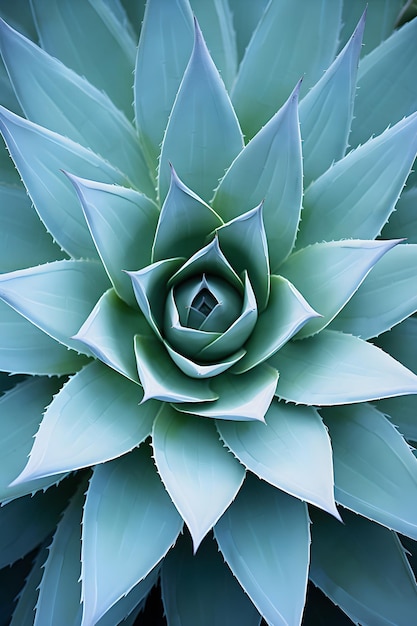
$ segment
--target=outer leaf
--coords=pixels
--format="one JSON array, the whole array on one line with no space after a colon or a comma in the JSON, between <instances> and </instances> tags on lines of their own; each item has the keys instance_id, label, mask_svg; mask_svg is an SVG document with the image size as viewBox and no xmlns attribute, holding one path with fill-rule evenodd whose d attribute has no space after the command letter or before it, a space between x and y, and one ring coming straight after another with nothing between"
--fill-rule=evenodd
<instances>
[{"instance_id":1,"label":"outer leaf","mask_svg":"<svg viewBox=\"0 0 417 626\"><path fill-rule=\"evenodd\" d=\"M280 373L280 380L276 395L288 401L311 405L335 405L353 403L411 393L417 393L417 377L397 361L373 345L353 336L324 329L319 335L305 340L289 342L276 354L269 361L272 366L277 368Z\"/></svg>"},{"instance_id":2,"label":"outer leaf","mask_svg":"<svg viewBox=\"0 0 417 626\"><path fill-rule=\"evenodd\" d=\"M232 164L221 181L213 199L213 207L224 220L228 221L242 214L263 202L263 217L268 242L271 270L275 272L280 263L289 253L293 246L300 216L302 192L302 175L301 142L298 119L298 84L286 103L249 143Z\"/></svg>"},{"instance_id":3,"label":"outer leaf","mask_svg":"<svg viewBox=\"0 0 417 626\"><path fill-rule=\"evenodd\" d=\"M154 185L145 162L140 145L132 125L113 103L108 96L27 39L0 21L0 48L16 93L27 118L36 123L73 140L100 155L127 175L132 182L149 195L154 194ZM32 68L29 73L24 69L28 67Z\"/></svg>"},{"instance_id":4,"label":"outer leaf","mask_svg":"<svg viewBox=\"0 0 417 626\"><path fill-rule=\"evenodd\" d=\"M25 270L19 270L0 276L0 297L36 326L64 345L79 351L90 354L79 342L71 338L85 320L97 300L108 285L100 264L94 261L72 260L64 260Z\"/></svg>"},{"instance_id":5,"label":"outer leaf","mask_svg":"<svg viewBox=\"0 0 417 626\"><path fill-rule=\"evenodd\" d=\"M141 448L121 458L95 468L87 495L83 521L82 546L82 595L84 607L82 625L86 626L94 623L123 596L142 580L165 555L177 538L182 526L182 521L158 477L145 445Z\"/></svg>"},{"instance_id":6,"label":"outer leaf","mask_svg":"<svg viewBox=\"0 0 417 626\"><path fill-rule=\"evenodd\" d=\"M383 241L343 240L337 242L319 243L306 247L291 255L280 269L280 273L294 284L315 310L319 312L321 316L309 321L299 332L297 338L311 335L325 328L351 298L374 266L398 241Z\"/></svg>"},{"instance_id":7,"label":"outer leaf","mask_svg":"<svg viewBox=\"0 0 417 626\"><path fill-rule=\"evenodd\" d=\"M393 238L407 236L407 243L417 244L417 216L415 211L415 207L417 202L417 186L405 189L396 205L395 211L391 215L389 222L384 227L382 233L382 238Z\"/></svg>"},{"instance_id":8,"label":"outer leaf","mask_svg":"<svg viewBox=\"0 0 417 626\"><path fill-rule=\"evenodd\" d=\"M337 58L322 77L312 88L301 102L299 109L301 131L303 138L303 161L304 187L306 188L311 181L317 178L331 166L333 162L342 158L346 151L353 113L353 104L356 93L356 77L365 23L365 12L361 18L351 38Z\"/></svg>"},{"instance_id":9,"label":"outer leaf","mask_svg":"<svg viewBox=\"0 0 417 626\"><path fill-rule=\"evenodd\" d=\"M393 624L400 626L407 626L414 621L417 607L417 590L414 577L404 551L396 535L392 532L346 511L343 516L346 523L341 524L319 512L314 512L312 530L312 559L310 577L327 595L345 611L354 622L372 626L389 626Z\"/></svg>"},{"instance_id":10,"label":"outer leaf","mask_svg":"<svg viewBox=\"0 0 417 626\"><path fill-rule=\"evenodd\" d=\"M233 501L243 482L245 473L244 469L232 455L228 452L219 439L214 423L194 416L180 415L170 405L165 405L158 415L154 425L152 437L155 461L158 471L171 498L188 527L193 539L194 552L196 552L201 542L207 533L219 519L229 505Z\"/></svg>"},{"instance_id":11,"label":"outer leaf","mask_svg":"<svg viewBox=\"0 0 417 626\"><path fill-rule=\"evenodd\" d=\"M386 331L406 318L417 310L417 294L415 289L417 268L417 244L405 244L390 250L385 258L381 259L353 297L332 323L332 328L360 336L365 339L374 337Z\"/></svg>"},{"instance_id":12,"label":"outer leaf","mask_svg":"<svg viewBox=\"0 0 417 626\"><path fill-rule=\"evenodd\" d=\"M334 453L335 491L336 500L351 510L415 539L417 538L417 510L415 504L417 493L417 460L413 455L408 445L392 424L372 406L365 404L325 410L322 414L329 431Z\"/></svg>"},{"instance_id":13,"label":"outer leaf","mask_svg":"<svg viewBox=\"0 0 417 626\"><path fill-rule=\"evenodd\" d=\"M48 407L35 438L28 462L15 484L65 471L70 471L105 462L125 454L144 441L151 431L153 421L159 409L158 403L151 402L138 406L143 394L139 386L126 379L100 363L94 361L67 382Z\"/></svg>"},{"instance_id":14,"label":"outer leaf","mask_svg":"<svg viewBox=\"0 0 417 626\"><path fill-rule=\"evenodd\" d=\"M82 76L86 76L90 82L107 93L116 105L126 113L130 120L132 116L132 75L134 64L136 42L134 37L127 27L127 22L120 3L107 0L90 0L77 7L71 0L35 0L31 5L42 48L53 56L58 58Z\"/></svg>"},{"instance_id":15,"label":"outer leaf","mask_svg":"<svg viewBox=\"0 0 417 626\"><path fill-rule=\"evenodd\" d=\"M201 416L228 420L247 421L256 420L262 422L273 398L278 379L277 371L266 365L262 364L248 372L238 376L226 373L211 380L211 387L216 394L217 399L210 403L180 404L175 406L176 410Z\"/></svg>"},{"instance_id":16,"label":"outer leaf","mask_svg":"<svg viewBox=\"0 0 417 626\"><path fill-rule=\"evenodd\" d=\"M260 626L261 617L228 568L223 562L216 545L211 537L207 537L198 550L197 554L192 554L191 547L185 535L179 539L178 543L164 560L161 579L163 603L169 626L195 626L196 622L201 626L212 626L216 624L226 623L230 626Z\"/></svg>"},{"instance_id":17,"label":"outer leaf","mask_svg":"<svg viewBox=\"0 0 417 626\"><path fill-rule=\"evenodd\" d=\"M129 304L136 303L132 288L131 281L123 270L136 270L148 265L151 259L151 243L153 239L159 214L156 205L142 194L124 187L91 181L68 175L75 187L83 207L86 220L99 255L114 286L118 295Z\"/></svg>"},{"instance_id":18,"label":"outer leaf","mask_svg":"<svg viewBox=\"0 0 417 626\"><path fill-rule=\"evenodd\" d=\"M333 469L331 445L327 432L316 410L310 407L298 407L273 401L265 417L266 424L218 421L216 425L222 438L233 453L244 465L247 469L276 487L300 499L316 505L339 517L334 501L333 488Z\"/></svg>"},{"instance_id":19,"label":"outer leaf","mask_svg":"<svg viewBox=\"0 0 417 626\"><path fill-rule=\"evenodd\" d=\"M156 170L161 144L171 109L192 50L193 38L193 25L192 14L188 0L151 0L146 3L145 14L138 46L134 83L134 100L136 123L152 169Z\"/></svg>"},{"instance_id":20,"label":"outer leaf","mask_svg":"<svg viewBox=\"0 0 417 626\"><path fill-rule=\"evenodd\" d=\"M301 77L305 75L303 87L306 92L321 77L323 70L327 69L334 57L337 45L337 36L340 24L342 3L338 1L320 0L306 5L301 13L297 4L290 0L278 1L274 0L268 4L253 35L241 64L232 94L232 99L246 136L250 138L267 122L287 98L294 85ZM258 71L260 67L268 67L268 73ZM302 45L294 45L294 41L302 41Z\"/></svg>"},{"instance_id":21,"label":"outer leaf","mask_svg":"<svg viewBox=\"0 0 417 626\"><path fill-rule=\"evenodd\" d=\"M235 27L238 52L238 60L240 61L244 55L245 50L254 31L268 3L268 0L260 0L255 3L250 0L229 0L229 4L233 14L233 22ZM244 6L244 10L242 10L242 3Z\"/></svg>"},{"instance_id":22,"label":"outer leaf","mask_svg":"<svg viewBox=\"0 0 417 626\"><path fill-rule=\"evenodd\" d=\"M96 257L96 251L82 213L80 205L71 184L62 173L62 169L75 173L81 173L88 178L99 179L105 182L122 184L127 182L124 176L105 161L91 151L64 137L41 127L0 108L1 125L5 140L29 194L41 219L52 236L66 252L75 257Z\"/></svg>"},{"instance_id":23,"label":"outer leaf","mask_svg":"<svg viewBox=\"0 0 417 626\"><path fill-rule=\"evenodd\" d=\"M298 248L320 241L347 238L371 239L376 237L391 213L400 194L415 157L417 149L417 112L353 151L339 161L307 188L304 198L304 209L297 242Z\"/></svg>"},{"instance_id":24,"label":"outer leaf","mask_svg":"<svg viewBox=\"0 0 417 626\"><path fill-rule=\"evenodd\" d=\"M216 187L225 170L243 147L243 140L238 121L226 91L216 68L210 56L197 23L196 22L194 48L173 107L162 145L159 173L159 197L162 202L165 198L169 185L169 161L173 164L180 178L207 202L211 198ZM186 137L186 149L178 150L184 143Z\"/></svg>"},{"instance_id":25,"label":"outer leaf","mask_svg":"<svg viewBox=\"0 0 417 626\"><path fill-rule=\"evenodd\" d=\"M216 539L227 563L254 604L267 621L275 626L300 625L305 598L309 557L309 523L306 505L282 492L252 477L248 477L236 500L216 525L214 531Z\"/></svg>"},{"instance_id":26,"label":"outer leaf","mask_svg":"<svg viewBox=\"0 0 417 626\"><path fill-rule=\"evenodd\" d=\"M32 569L19 596L10 626L33 626L34 615L33 612L37 602L39 587L41 580L43 571L42 567L47 557L47 544L45 541L40 548L32 567Z\"/></svg>"}]
</instances>

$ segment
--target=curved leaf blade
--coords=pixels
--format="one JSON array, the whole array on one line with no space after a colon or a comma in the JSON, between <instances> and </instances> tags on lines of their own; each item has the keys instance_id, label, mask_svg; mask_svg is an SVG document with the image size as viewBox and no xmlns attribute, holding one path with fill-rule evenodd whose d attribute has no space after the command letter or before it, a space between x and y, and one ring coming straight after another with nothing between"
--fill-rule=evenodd
<instances>
[{"instance_id":1,"label":"curved leaf blade","mask_svg":"<svg viewBox=\"0 0 417 626\"><path fill-rule=\"evenodd\" d=\"M402 194L396 205L395 210L391 215L388 223L384 227L382 231L381 236L388 239L406 237L409 244L417 244L417 216L415 211L415 207L417 202L417 186L412 186L405 189Z\"/></svg>"}]
</instances>

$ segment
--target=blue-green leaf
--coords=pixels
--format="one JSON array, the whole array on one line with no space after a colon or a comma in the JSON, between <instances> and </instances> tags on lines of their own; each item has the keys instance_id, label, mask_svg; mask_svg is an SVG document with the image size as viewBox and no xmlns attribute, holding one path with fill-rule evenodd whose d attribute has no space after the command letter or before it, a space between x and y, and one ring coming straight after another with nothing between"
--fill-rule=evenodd
<instances>
[{"instance_id":1,"label":"blue-green leaf","mask_svg":"<svg viewBox=\"0 0 417 626\"><path fill-rule=\"evenodd\" d=\"M293 246L299 222L302 196L302 171L301 142L298 118L298 84L286 103L246 146L229 168L217 189L213 201L213 207L224 220L228 221L252 209L263 201L263 219L267 236L270 259L271 271L275 272L280 263L290 252Z\"/></svg>"},{"instance_id":2,"label":"blue-green leaf","mask_svg":"<svg viewBox=\"0 0 417 626\"><path fill-rule=\"evenodd\" d=\"M417 497L417 459L413 455L408 445L392 424L375 408L367 403L323 410L323 418L329 430L334 455L335 497L337 502L359 514L417 540L417 509L415 505Z\"/></svg>"},{"instance_id":3,"label":"blue-green leaf","mask_svg":"<svg viewBox=\"0 0 417 626\"><path fill-rule=\"evenodd\" d=\"M165 341L164 344L171 358L180 370L189 377L197 379L211 378L225 372L238 362L245 354L245 350L241 349L222 359L220 359L213 363L201 363L185 356L175 350Z\"/></svg>"},{"instance_id":4,"label":"blue-green leaf","mask_svg":"<svg viewBox=\"0 0 417 626\"><path fill-rule=\"evenodd\" d=\"M312 557L310 576L313 582L335 603L343 609L355 624L359 623L368 626L408 626L414 622L417 609L417 589L413 573L407 560L405 551L395 533L347 511L343 515L345 524L341 524L318 511L312 513Z\"/></svg>"},{"instance_id":5,"label":"blue-green leaf","mask_svg":"<svg viewBox=\"0 0 417 626\"><path fill-rule=\"evenodd\" d=\"M311 320L299 331L297 338L305 337L316 333L326 327L351 298L374 266L398 241L385 241L343 240L326 243L318 243L302 248L288 258L280 268L280 273L295 285L296 289L300 291L310 304L321 316ZM367 315L369 311L363 308Z\"/></svg>"},{"instance_id":6,"label":"blue-green leaf","mask_svg":"<svg viewBox=\"0 0 417 626\"><path fill-rule=\"evenodd\" d=\"M118 295L129 304L136 303L132 288L131 281L123 270L136 270L148 265L151 259L151 247L156 228L159 213L155 204L142 194L132 189L83 179L67 174L75 187L83 207L86 220L99 255Z\"/></svg>"},{"instance_id":7,"label":"blue-green leaf","mask_svg":"<svg viewBox=\"0 0 417 626\"><path fill-rule=\"evenodd\" d=\"M356 335L366 339L378 336L403 320L417 310L416 276L417 272L417 244L403 244L389 251L386 256L380 260L346 306L332 322L332 328Z\"/></svg>"},{"instance_id":8,"label":"blue-green leaf","mask_svg":"<svg viewBox=\"0 0 417 626\"><path fill-rule=\"evenodd\" d=\"M83 520L82 547L82 597L84 606L82 626L93 624L111 607L149 573L165 555L176 540L182 526L182 520L159 479L145 444L139 449L121 458L95 467L87 494Z\"/></svg>"},{"instance_id":9,"label":"blue-green leaf","mask_svg":"<svg viewBox=\"0 0 417 626\"><path fill-rule=\"evenodd\" d=\"M207 537L200 546L196 554L192 554L192 548L186 536L182 536L164 560L161 577L162 599L169 626L204 626L211 626L224 623L228 626L260 626L261 617L224 562L212 537Z\"/></svg>"},{"instance_id":10,"label":"blue-green leaf","mask_svg":"<svg viewBox=\"0 0 417 626\"><path fill-rule=\"evenodd\" d=\"M33 562L31 571L27 578L19 596L13 616L9 626L33 626L34 616L34 609L36 605L41 580L43 572L43 566L46 560L48 552L47 553L48 540L42 544L36 557Z\"/></svg>"},{"instance_id":11,"label":"blue-green leaf","mask_svg":"<svg viewBox=\"0 0 417 626\"><path fill-rule=\"evenodd\" d=\"M245 473L243 466L228 452L221 442L213 422L193 416L180 414L167 404L158 415L153 428L152 438L155 460L158 471L171 498L188 527L193 540L194 552L196 552L203 538L218 520L235 497L243 482Z\"/></svg>"},{"instance_id":12,"label":"blue-green leaf","mask_svg":"<svg viewBox=\"0 0 417 626\"><path fill-rule=\"evenodd\" d=\"M76 174L110 183L127 184L126 177L108 163L88 149L83 147L69 139L17 116L0 107L0 121L3 134L9 150L28 192L41 219L52 236L64 250L73 257L96 257L97 253L86 224L81 207L73 187L61 170Z\"/></svg>"},{"instance_id":13,"label":"blue-green leaf","mask_svg":"<svg viewBox=\"0 0 417 626\"><path fill-rule=\"evenodd\" d=\"M200 30L196 22L194 48L171 113L162 145L159 169L159 197L162 202L168 191L170 175L168 163L172 163L181 179L206 202L210 200L217 185L225 170L243 147L243 140L239 124L225 88L210 56ZM179 150L178 146L182 146L186 140L186 149Z\"/></svg>"},{"instance_id":14,"label":"blue-green leaf","mask_svg":"<svg viewBox=\"0 0 417 626\"><path fill-rule=\"evenodd\" d=\"M256 27L268 3L268 0L258 0L256 3L251 0L229 0L229 5L233 15L233 22L236 33L238 56L239 63L244 55L245 50Z\"/></svg>"},{"instance_id":15,"label":"blue-green leaf","mask_svg":"<svg viewBox=\"0 0 417 626\"><path fill-rule=\"evenodd\" d=\"M108 282L100 264L94 261L80 260L62 260L36 267L8 273L0 276L0 297L33 324L64 345L89 355L90 351L79 342L71 338L83 323L100 296L108 288Z\"/></svg>"},{"instance_id":16,"label":"blue-green leaf","mask_svg":"<svg viewBox=\"0 0 417 626\"><path fill-rule=\"evenodd\" d=\"M222 438L233 453L247 469L274 486L300 499L316 505L338 517L333 491L333 473L332 452L329 437L320 417L314 408L289 405L274 400L265 416L265 424L252 422L248 423L217 421L217 427Z\"/></svg>"},{"instance_id":17,"label":"blue-green leaf","mask_svg":"<svg viewBox=\"0 0 417 626\"><path fill-rule=\"evenodd\" d=\"M133 116L132 102L133 98L132 83L136 45L135 37L128 27L128 23L121 5L117 0L93 0L75 4L70 0L36 0L31 5L42 48L82 76L86 76L89 81L98 88L104 90L111 98L117 107L123 110L130 120Z\"/></svg>"},{"instance_id":18,"label":"blue-green leaf","mask_svg":"<svg viewBox=\"0 0 417 626\"><path fill-rule=\"evenodd\" d=\"M242 61L232 93L232 99L245 135L250 138L266 123L284 102L300 77L304 76L303 86L304 94L321 76L323 71L328 68L336 52L341 15L342 2L338 0L319 0L305 4L301 12L299 5L291 0L274 0L268 4L253 35ZM259 71L259 68L267 68L267 72ZM303 44L294 45L295 41Z\"/></svg>"},{"instance_id":19,"label":"blue-green leaf","mask_svg":"<svg viewBox=\"0 0 417 626\"><path fill-rule=\"evenodd\" d=\"M353 151L334 165L308 187L304 196L304 207L296 246L300 248L312 243L345 238L372 239L376 237L389 217L398 199L415 157L417 149L417 112Z\"/></svg>"},{"instance_id":20,"label":"blue-green leaf","mask_svg":"<svg viewBox=\"0 0 417 626\"><path fill-rule=\"evenodd\" d=\"M372 400L417 392L417 376L398 362L378 348L356 337L335 331L324 330L316 336L299 341L290 341L278 351L268 362L280 372L280 379L276 393L278 397L292 402L310 405L337 405Z\"/></svg>"},{"instance_id":21,"label":"blue-green leaf","mask_svg":"<svg viewBox=\"0 0 417 626\"><path fill-rule=\"evenodd\" d=\"M397 203L395 209L391 215L388 223L384 227L382 231L381 236L388 239L406 237L408 243L417 244L417 214L415 210L417 202L417 186L413 186L405 189Z\"/></svg>"},{"instance_id":22,"label":"blue-green leaf","mask_svg":"<svg viewBox=\"0 0 417 626\"><path fill-rule=\"evenodd\" d=\"M245 482L235 501L215 526L214 532L221 551L228 565L258 610L269 623L276 626L300 625L304 605L308 572L309 556L309 521L306 505L298 500L251 476L246 478Z\"/></svg>"}]
</instances>

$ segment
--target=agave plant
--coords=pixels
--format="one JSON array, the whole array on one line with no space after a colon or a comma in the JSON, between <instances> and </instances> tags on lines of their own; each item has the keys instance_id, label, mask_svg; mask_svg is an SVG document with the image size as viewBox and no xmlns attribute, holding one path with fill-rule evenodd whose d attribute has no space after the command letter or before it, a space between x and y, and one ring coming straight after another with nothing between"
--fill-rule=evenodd
<instances>
[{"instance_id":1,"label":"agave plant","mask_svg":"<svg viewBox=\"0 0 417 626\"><path fill-rule=\"evenodd\" d=\"M410 172L417 152L417 19L396 28L404 1L371 2L365 17L365 1L316 0L299 4L291 0L148 0L145 8L139 0L27 0L1 4L2 93L1 128L8 151L1 152L0 306L1 432L0 441L1 543L2 624L84 626L150 623L143 611L152 588L159 587L168 626L276 626L341 622L369 625L415 623L417 588L407 550L415 550L417 535L417 460L411 446L417 439L417 283L417 185Z\"/></svg>"}]
</instances>

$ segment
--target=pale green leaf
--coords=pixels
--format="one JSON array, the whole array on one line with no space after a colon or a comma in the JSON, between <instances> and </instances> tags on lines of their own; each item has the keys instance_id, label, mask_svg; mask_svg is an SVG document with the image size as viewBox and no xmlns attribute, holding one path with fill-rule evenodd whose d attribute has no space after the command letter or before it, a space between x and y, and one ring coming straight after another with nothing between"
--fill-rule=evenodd
<instances>
[{"instance_id":1,"label":"pale green leaf","mask_svg":"<svg viewBox=\"0 0 417 626\"><path fill-rule=\"evenodd\" d=\"M162 145L158 179L160 201L164 201L169 185L169 163L172 163L181 179L188 186L206 202L210 200L219 180L224 174L225 170L243 147L243 139L237 118L223 83L210 56L200 30L196 22L194 48L171 113Z\"/></svg>"},{"instance_id":2,"label":"pale green leaf","mask_svg":"<svg viewBox=\"0 0 417 626\"><path fill-rule=\"evenodd\" d=\"M191 53L193 44L193 25L192 14L188 0L147 0L144 18L138 47L134 80L134 101L136 122L142 142L147 152L150 166L154 172L157 167L160 147L168 120L180 83Z\"/></svg>"},{"instance_id":3,"label":"pale green leaf","mask_svg":"<svg viewBox=\"0 0 417 626\"><path fill-rule=\"evenodd\" d=\"M296 246L300 248L312 243L345 238L371 239L377 236L393 210L408 175L417 151L417 112L353 151L339 161L309 186L304 195L302 218Z\"/></svg>"},{"instance_id":4,"label":"pale green leaf","mask_svg":"<svg viewBox=\"0 0 417 626\"><path fill-rule=\"evenodd\" d=\"M270 358L270 364L280 372L280 379L276 393L278 397L292 402L310 405L336 405L359 402L413 393L417 393L417 376L398 362L378 348L356 337L335 331L324 330L316 336L299 341L288 342L280 351Z\"/></svg>"},{"instance_id":5,"label":"pale green leaf","mask_svg":"<svg viewBox=\"0 0 417 626\"><path fill-rule=\"evenodd\" d=\"M417 459L413 455L408 445L392 424L376 408L366 404L323 410L323 418L328 429L333 448L335 483L335 497L337 502L359 514L417 540L417 509L415 505L417 497Z\"/></svg>"},{"instance_id":6,"label":"pale green leaf","mask_svg":"<svg viewBox=\"0 0 417 626\"><path fill-rule=\"evenodd\" d=\"M87 361L86 357L68 349L35 326L6 303L0 300L0 370L6 372L37 375L61 375L75 372L83 366Z\"/></svg>"},{"instance_id":7,"label":"pale green leaf","mask_svg":"<svg viewBox=\"0 0 417 626\"><path fill-rule=\"evenodd\" d=\"M7 68L16 93L25 115L29 120L71 139L98 154L123 172L133 184L149 195L155 194L155 184L151 178L133 125L113 103L108 96L27 39L0 21L0 50ZM31 71L26 71L29 66Z\"/></svg>"},{"instance_id":8,"label":"pale green leaf","mask_svg":"<svg viewBox=\"0 0 417 626\"><path fill-rule=\"evenodd\" d=\"M353 112L353 105L356 92L356 78L365 22L365 15L363 15L349 41L330 67L302 100L299 109L301 132L303 139L303 163L304 185L305 189L315 179L325 172L333 163L343 157L347 147Z\"/></svg>"},{"instance_id":9,"label":"pale green leaf","mask_svg":"<svg viewBox=\"0 0 417 626\"><path fill-rule=\"evenodd\" d=\"M211 402L217 399L218 395L212 391L206 379L199 380L188 377L174 364L164 346L158 339L151 336L136 335L134 343L139 377L144 390L144 396L143 401L153 398L161 401L186 403Z\"/></svg>"},{"instance_id":10,"label":"pale green leaf","mask_svg":"<svg viewBox=\"0 0 417 626\"><path fill-rule=\"evenodd\" d=\"M278 371L264 364L260 365L248 372L238 375L226 373L212 379L210 385L217 399L209 403L185 403L176 405L175 408L179 411L217 419L244 421L264 421L264 417L272 401L278 380Z\"/></svg>"},{"instance_id":11,"label":"pale green leaf","mask_svg":"<svg viewBox=\"0 0 417 626\"><path fill-rule=\"evenodd\" d=\"M302 500L312 503L338 517L333 491L333 473L332 452L329 437L320 417L314 408L289 405L274 400L265 416L265 424L218 421L217 427L224 442L247 469L276 487Z\"/></svg>"},{"instance_id":12,"label":"pale green leaf","mask_svg":"<svg viewBox=\"0 0 417 626\"><path fill-rule=\"evenodd\" d=\"M258 610L269 623L277 626L300 625L305 599L309 559L309 522L306 505L298 500L253 477L247 477L243 486L234 502L215 526L214 532L221 551L228 565Z\"/></svg>"},{"instance_id":13,"label":"pale green leaf","mask_svg":"<svg viewBox=\"0 0 417 626\"><path fill-rule=\"evenodd\" d=\"M405 189L397 203L395 209L391 215L389 221L384 227L382 231L381 236L388 239L406 237L408 243L417 244L417 213L415 209L417 205L417 186L413 186Z\"/></svg>"},{"instance_id":14,"label":"pale green leaf","mask_svg":"<svg viewBox=\"0 0 417 626\"><path fill-rule=\"evenodd\" d=\"M47 558L47 548L48 542L44 542L34 560L31 571L27 577L24 585L19 596L13 616L10 622L10 626L33 626L34 616L34 608L37 602L39 587L43 572L42 568Z\"/></svg>"},{"instance_id":15,"label":"pale green leaf","mask_svg":"<svg viewBox=\"0 0 417 626\"><path fill-rule=\"evenodd\" d=\"M0 144L0 164L1 182L5 184L19 187L21 184L21 180L18 171L17 171L11 158L10 157L9 152L3 141Z\"/></svg>"},{"instance_id":16,"label":"pale green leaf","mask_svg":"<svg viewBox=\"0 0 417 626\"><path fill-rule=\"evenodd\" d=\"M47 408L36 436L27 465L14 484L67 471L71 471L105 462L123 455L139 445L151 433L153 421L159 409L159 404L155 402L140 404L143 394L140 387L98 362L92 362L66 383Z\"/></svg>"},{"instance_id":17,"label":"pale green leaf","mask_svg":"<svg viewBox=\"0 0 417 626\"><path fill-rule=\"evenodd\" d=\"M88 149L58 134L43 128L0 107L1 125L5 140L30 196L41 219L58 244L73 257L96 257L97 253L86 224L81 207L73 187L61 170L110 183L127 184L125 177L108 163Z\"/></svg>"},{"instance_id":18,"label":"pale green leaf","mask_svg":"<svg viewBox=\"0 0 417 626\"><path fill-rule=\"evenodd\" d=\"M55 245L39 219L23 187L17 187L0 184L0 193L1 212L0 219L0 267L2 272L7 272L63 258L64 256L59 247Z\"/></svg>"},{"instance_id":19,"label":"pale green leaf","mask_svg":"<svg viewBox=\"0 0 417 626\"><path fill-rule=\"evenodd\" d=\"M291 0L272 0L267 6L247 48L236 79L232 93L232 99L245 135L250 138L268 121L285 101L298 80L304 75L303 88L304 94L321 76L323 71L329 66L335 55L340 24L342 2L338 0L318 0L306 3L301 12L299 5ZM261 72L259 68L268 69Z\"/></svg>"},{"instance_id":20,"label":"pale green leaf","mask_svg":"<svg viewBox=\"0 0 417 626\"><path fill-rule=\"evenodd\" d=\"M118 108L122 109L129 119L133 119L133 93L132 86L136 43L134 35L127 27L127 19L122 20L123 11L121 5L117 1L101 0L91 0L75 4L70 0L37 0L31 3L34 17L42 48L51 55L58 58L69 67L76 71L79 75L84 76L94 85L108 94Z\"/></svg>"},{"instance_id":21,"label":"pale green leaf","mask_svg":"<svg viewBox=\"0 0 417 626\"><path fill-rule=\"evenodd\" d=\"M159 213L155 204L145 196L133 189L91 181L68 175L70 179L74 184L83 207L86 220L99 255L118 295L129 304L136 303L132 288L131 281L123 270L137 270L147 265L151 259L151 247L156 228Z\"/></svg>"},{"instance_id":22,"label":"pale green leaf","mask_svg":"<svg viewBox=\"0 0 417 626\"><path fill-rule=\"evenodd\" d=\"M256 27L268 3L268 0L258 0L256 3L251 0L229 0L229 5L233 15L233 22L236 33L236 38L239 63L244 55L245 50Z\"/></svg>"},{"instance_id":23,"label":"pale green leaf","mask_svg":"<svg viewBox=\"0 0 417 626\"><path fill-rule=\"evenodd\" d=\"M165 341L164 344L171 358L177 366L186 376L197 379L211 378L225 372L238 362L245 354L245 350L241 349L228 356L213 363L201 363L185 356L175 350Z\"/></svg>"},{"instance_id":24,"label":"pale green leaf","mask_svg":"<svg viewBox=\"0 0 417 626\"><path fill-rule=\"evenodd\" d=\"M403 244L389 251L386 256L380 260L349 302L332 323L332 328L356 335L366 339L379 335L400 322L417 310L416 276L417 272L417 244Z\"/></svg>"},{"instance_id":25,"label":"pale green leaf","mask_svg":"<svg viewBox=\"0 0 417 626\"><path fill-rule=\"evenodd\" d=\"M171 498L188 527L193 540L194 552L196 552L203 538L218 520L235 497L241 486L244 479L245 472L243 467L222 444L213 422L194 416L182 415L166 404L158 415L153 428L152 438L156 467Z\"/></svg>"},{"instance_id":26,"label":"pale green leaf","mask_svg":"<svg viewBox=\"0 0 417 626\"><path fill-rule=\"evenodd\" d=\"M82 547L82 597L84 605L82 626L88 626L94 623L123 596L148 574L165 555L176 540L182 526L182 520L159 479L146 445L121 458L95 468L87 494L83 520Z\"/></svg>"},{"instance_id":27,"label":"pale green leaf","mask_svg":"<svg viewBox=\"0 0 417 626\"><path fill-rule=\"evenodd\" d=\"M340 606L357 625L369 626L408 626L414 622L417 609L417 589L414 577L406 556L405 551L394 533L361 517L345 511L343 515L345 524L342 524L319 512L312 512L312 558L310 576L312 580L332 601Z\"/></svg>"},{"instance_id":28,"label":"pale green leaf","mask_svg":"<svg viewBox=\"0 0 417 626\"><path fill-rule=\"evenodd\" d=\"M206 537L196 554L192 554L192 547L186 536L179 538L177 544L164 560L161 577L162 596L164 608L169 626L209 626L222 623L228 626L260 626L261 617L224 562L212 537Z\"/></svg>"},{"instance_id":29,"label":"pale green leaf","mask_svg":"<svg viewBox=\"0 0 417 626\"><path fill-rule=\"evenodd\" d=\"M100 264L94 261L80 260L63 260L28 269L15 271L0 276L0 297L33 324L64 345L86 354L91 354L81 343L71 338L83 323L100 296L108 288L108 282Z\"/></svg>"},{"instance_id":30,"label":"pale green leaf","mask_svg":"<svg viewBox=\"0 0 417 626\"><path fill-rule=\"evenodd\" d=\"M269 250L271 271L275 272L280 263L290 252L293 246L299 222L302 196L302 171L301 142L298 118L298 98L299 84L285 104L246 146L229 168L217 189L213 201L213 207L224 220L229 221L263 202L263 215Z\"/></svg>"},{"instance_id":31,"label":"pale green leaf","mask_svg":"<svg viewBox=\"0 0 417 626\"><path fill-rule=\"evenodd\" d=\"M385 254L398 243L398 240L390 241L343 240L326 243L317 243L303 248L292 254L280 268L280 273L292 283L303 295L309 303L321 316L309 321L297 334L297 339L315 334L327 326L338 314L355 293L368 274L381 258ZM362 309L368 317L369 312L366 308ZM346 330L355 334L351 329Z\"/></svg>"}]
</instances>

